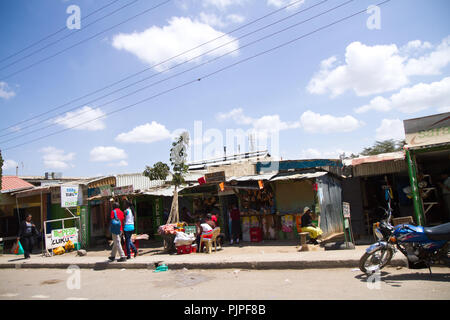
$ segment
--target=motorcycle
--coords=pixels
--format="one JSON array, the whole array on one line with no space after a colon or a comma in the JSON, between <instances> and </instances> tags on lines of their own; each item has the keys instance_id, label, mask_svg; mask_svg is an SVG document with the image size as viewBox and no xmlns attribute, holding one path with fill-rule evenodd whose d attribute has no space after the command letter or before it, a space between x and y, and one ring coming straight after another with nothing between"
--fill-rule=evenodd
<instances>
[{"instance_id":1,"label":"motorcycle","mask_svg":"<svg viewBox=\"0 0 450 320\"><path fill-rule=\"evenodd\" d=\"M376 224L375 234L379 240L368 248L359 261L359 267L361 271L369 275L383 268L390 262L397 250L406 256L408 261L408 267L411 269L419 269L428 268L431 275L431 266L437 264L442 263L450 267L449 249L450 245L450 223L447 223L433 227L426 227L403 224L393 226L390 222L392 214L392 210L389 202L387 210L382 208L386 214L386 219L382 220Z\"/></svg>"}]
</instances>

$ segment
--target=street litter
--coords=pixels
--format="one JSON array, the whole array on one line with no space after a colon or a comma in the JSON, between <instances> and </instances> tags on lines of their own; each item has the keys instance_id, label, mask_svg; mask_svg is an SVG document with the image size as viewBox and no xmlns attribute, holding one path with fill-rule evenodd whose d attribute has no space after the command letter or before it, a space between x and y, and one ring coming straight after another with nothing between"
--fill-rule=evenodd
<instances>
[{"instance_id":1,"label":"street litter","mask_svg":"<svg viewBox=\"0 0 450 320\"><path fill-rule=\"evenodd\" d=\"M161 272L168 271L168 266L164 264L163 264L159 266L155 269L154 273L155 272Z\"/></svg>"}]
</instances>

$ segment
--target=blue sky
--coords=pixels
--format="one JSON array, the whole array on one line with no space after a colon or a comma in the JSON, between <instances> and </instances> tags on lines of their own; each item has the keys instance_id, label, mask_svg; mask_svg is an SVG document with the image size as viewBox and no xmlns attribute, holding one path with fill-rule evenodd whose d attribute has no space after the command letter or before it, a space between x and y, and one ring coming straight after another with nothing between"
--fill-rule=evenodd
<instances>
[{"instance_id":1,"label":"blue sky","mask_svg":"<svg viewBox=\"0 0 450 320\"><path fill-rule=\"evenodd\" d=\"M263 55L248 60L218 73L214 72L312 32L330 23L377 4L377 1L356 0L345 4L347 0L191 0L179 1L110 0L46 1L6 0L0 2L0 146L4 160L4 174L15 174L18 165L20 175L42 175L46 172L62 172L64 176L92 176L115 173L139 172L158 161L168 162L171 139L184 129L191 133L190 160L198 160L223 154L223 145L227 145L227 153L248 151L250 132L257 138L255 149L267 147L273 154L283 159L316 158L335 158L341 153L357 153L377 140L404 138L402 120L450 111L450 25L448 18L450 3L445 0L393 0L379 7L379 11L366 12ZM81 25L79 30L65 27L73 12L66 11L71 4L80 8ZM256 40L305 20L309 21L253 44ZM15 55L19 51L62 28L61 32ZM279 11L235 32L229 32L279 9ZM101 91L105 87L145 69L141 74ZM148 98L143 102L112 115L107 114ZM222 37L193 51L188 51L217 37ZM284 18L285 20L257 32L252 32ZM142 13L160 3L164 4L148 12ZM132 83L153 76L133 86ZM212 73L211 77L193 81ZM340 5L330 12L314 17Z\"/></svg>"}]
</instances>

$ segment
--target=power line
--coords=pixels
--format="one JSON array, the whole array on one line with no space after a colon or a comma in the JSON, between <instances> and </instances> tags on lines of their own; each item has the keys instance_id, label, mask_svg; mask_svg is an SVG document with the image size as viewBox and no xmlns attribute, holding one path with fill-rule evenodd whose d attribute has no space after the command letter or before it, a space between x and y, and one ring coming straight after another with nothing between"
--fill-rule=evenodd
<instances>
[{"instance_id":1,"label":"power line","mask_svg":"<svg viewBox=\"0 0 450 320\"><path fill-rule=\"evenodd\" d=\"M56 56L69 50L98 36L115 28L134 19L155 9L171 1L172 0L167 0L163 2L144 11L115 25L104 30L88 38L78 42L52 55L40 60L17 71L8 75L1 80L4 80L8 79L13 76L18 74L31 68Z\"/></svg>"},{"instance_id":2,"label":"power line","mask_svg":"<svg viewBox=\"0 0 450 320\"><path fill-rule=\"evenodd\" d=\"M121 79L100 89L98 89L90 93L70 101L62 105L58 106L38 115L16 123L0 130L3 131L17 126L21 124L35 119L39 117L54 111L62 108L72 103L112 87L118 84L134 77L181 56L224 37L249 26L259 21L279 12L305 0L297 0L287 5L269 13L263 16L241 26L231 31L197 46L167 59L160 62L131 75ZM325 0L315 5L317 6L329 0ZM5 135L13 134L9 133Z\"/></svg>"},{"instance_id":3,"label":"power line","mask_svg":"<svg viewBox=\"0 0 450 320\"><path fill-rule=\"evenodd\" d=\"M86 25L81 29L75 31L50 43L45 46L38 49L21 58L16 60L1 68L0 67L0 71L1 71L10 67L36 54L58 43L63 40L64 40L78 33L79 32L83 31L87 28L104 19L111 16L116 13L124 9L137 2L139 0L132 0L132 1L121 7L109 13L102 17L97 19L90 23Z\"/></svg>"},{"instance_id":4,"label":"power line","mask_svg":"<svg viewBox=\"0 0 450 320\"><path fill-rule=\"evenodd\" d=\"M67 112L72 111L78 108L104 98L118 92L166 72L192 61L228 45L274 25L307 11L328 0L325 0L315 5L297 12L274 22L239 37L185 61L165 70L152 75L102 96L72 108L54 117L49 117L41 121L43 122L52 119ZM313 17L290 26L279 31L263 37L232 51L226 53L214 59L172 76L164 80L153 83L135 91L98 106L99 108L127 97L149 88L164 81L168 80L209 63L244 48L266 39L304 23L337 9L353 1L354 0L350 0L331 9L325 11ZM59 124L56 122L43 127L39 128L4 141L0 141L0 143L5 143L47 128ZM91 110L87 110L71 117L64 119L67 121L78 117L84 114L91 112ZM36 124L25 127L24 129L30 128Z\"/></svg>"},{"instance_id":5,"label":"power line","mask_svg":"<svg viewBox=\"0 0 450 320\"><path fill-rule=\"evenodd\" d=\"M0 60L0 64L1 63L19 54L36 45L46 40L63 31L67 30L67 26L65 26L60 29L52 33L37 41L18 51ZM92 12L84 17L83 19L87 19L90 16L112 5L121 0L113 0L113 1L102 7Z\"/></svg>"},{"instance_id":6,"label":"power line","mask_svg":"<svg viewBox=\"0 0 450 320\"><path fill-rule=\"evenodd\" d=\"M156 98L160 96L179 89L205 79L207 79L217 74L241 64L284 47L323 30L361 14L366 12L366 9L364 9L326 25L312 31L296 38L249 57L241 60L222 68L198 78L194 79L172 88L161 92L132 104L120 108L98 117L77 125L54 132L14 146L2 149L5 150L9 150L15 148L52 136L75 128L100 119L104 118L108 116L122 111ZM376 5L380 6L391 1L392 0L386 0Z\"/></svg>"}]
</instances>

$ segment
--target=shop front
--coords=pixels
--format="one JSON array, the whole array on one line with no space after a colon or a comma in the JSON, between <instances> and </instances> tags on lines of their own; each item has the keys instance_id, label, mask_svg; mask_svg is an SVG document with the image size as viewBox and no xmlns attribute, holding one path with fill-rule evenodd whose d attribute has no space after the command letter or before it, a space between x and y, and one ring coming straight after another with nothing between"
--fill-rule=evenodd
<instances>
[{"instance_id":1,"label":"shop front","mask_svg":"<svg viewBox=\"0 0 450 320\"><path fill-rule=\"evenodd\" d=\"M404 120L404 126L406 138L406 143L405 150L411 187L411 195L413 202L415 219L417 224L430 226L448 222L450 221L450 193L448 190L449 186L450 162L450 112L419 118Z\"/></svg>"},{"instance_id":2,"label":"shop front","mask_svg":"<svg viewBox=\"0 0 450 320\"><path fill-rule=\"evenodd\" d=\"M347 172L347 178L342 181L343 191L343 201L350 203L351 213L351 220L355 237L359 238L373 235L373 224L384 218L385 211L381 208L387 209L386 190L389 190L391 197L391 206L393 210L392 214L395 223L397 217L401 221L407 221L407 217L413 218L413 206L412 201L408 196L409 180L408 171L405 159L405 151L395 152L344 160Z\"/></svg>"}]
</instances>

